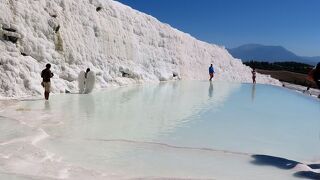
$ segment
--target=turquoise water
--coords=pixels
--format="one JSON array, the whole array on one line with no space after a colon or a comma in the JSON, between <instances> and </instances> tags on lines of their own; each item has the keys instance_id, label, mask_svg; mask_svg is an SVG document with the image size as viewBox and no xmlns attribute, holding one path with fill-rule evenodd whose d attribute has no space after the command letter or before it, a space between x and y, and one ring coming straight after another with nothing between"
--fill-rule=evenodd
<instances>
[{"instance_id":1,"label":"turquoise water","mask_svg":"<svg viewBox=\"0 0 320 180\"><path fill-rule=\"evenodd\" d=\"M0 159L1 172L8 176L9 173L51 178L64 177L72 179L139 178L193 178L234 179L300 179L295 173L300 171L294 168L286 170L278 168L271 164L261 166L253 162L252 155L258 154L279 157L307 164L320 164L320 104L319 100L279 87L264 85L201 82L196 81L182 82L184 81L117 88L93 93L88 95L70 94L52 96L49 102L41 101L23 101L7 107L0 115L11 118L2 118L1 121L6 125L0 133L1 145L3 152L12 151L27 146L28 151L24 152L23 148L8 158L8 153L2 153L4 161ZM28 172L29 167L41 167L51 172ZM17 159L27 165L21 167L19 165L11 166ZM34 151L42 155L35 155ZM23 141L18 140L25 137Z\"/></svg>"}]
</instances>

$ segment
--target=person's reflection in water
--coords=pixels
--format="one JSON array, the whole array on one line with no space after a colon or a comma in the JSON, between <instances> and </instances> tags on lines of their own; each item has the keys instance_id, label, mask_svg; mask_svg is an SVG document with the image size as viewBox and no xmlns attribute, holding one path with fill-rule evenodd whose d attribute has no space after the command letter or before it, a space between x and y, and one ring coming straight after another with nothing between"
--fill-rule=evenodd
<instances>
[{"instance_id":1,"label":"person's reflection in water","mask_svg":"<svg viewBox=\"0 0 320 180\"><path fill-rule=\"evenodd\" d=\"M45 101L44 107L46 111L49 111L51 109L50 104L50 102L49 101Z\"/></svg>"},{"instance_id":2,"label":"person's reflection in water","mask_svg":"<svg viewBox=\"0 0 320 180\"><path fill-rule=\"evenodd\" d=\"M255 100L256 88L255 84L252 84L252 88L251 97L252 102Z\"/></svg>"},{"instance_id":3,"label":"person's reflection in water","mask_svg":"<svg viewBox=\"0 0 320 180\"><path fill-rule=\"evenodd\" d=\"M213 84L211 80L210 82L209 89L209 93L208 94L211 99L213 95Z\"/></svg>"},{"instance_id":4,"label":"person's reflection in water","mask_svg":"<svg viewBox=\"0 0 320 180\"><path fill-rule=\"evenodd\" d=\"M90 119L93 115L94 117L95 111L95 103L94 98L92 94L87 95L82 97L80 97L79 104L79 108L80 106L79 112L83 113L84 117L86 117L86 119Z\"/></svg>"}]
</instances>

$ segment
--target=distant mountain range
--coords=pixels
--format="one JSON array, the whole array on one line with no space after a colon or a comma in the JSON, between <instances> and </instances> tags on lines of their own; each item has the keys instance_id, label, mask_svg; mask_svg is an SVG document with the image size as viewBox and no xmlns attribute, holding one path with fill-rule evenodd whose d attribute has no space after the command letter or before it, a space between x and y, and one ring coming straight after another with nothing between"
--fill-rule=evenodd
<instances>
[{"instance_id":1,"label":"distant mountain range","mask_svg":"<svg viewBox=\"0 0 320 180\"><path fill-rule=\"evenodd\" d=\"M320 56L313 57L309 57L299 56L281 46L269 46L257 44L247 44L236 48L230 49L228 49L229 52L233 57L238 58L243 60L244 62L253 60L256 61L277 62L291 61L303 63L312 65L316 65L320 60Z\"/></svg>"}]
</instances>

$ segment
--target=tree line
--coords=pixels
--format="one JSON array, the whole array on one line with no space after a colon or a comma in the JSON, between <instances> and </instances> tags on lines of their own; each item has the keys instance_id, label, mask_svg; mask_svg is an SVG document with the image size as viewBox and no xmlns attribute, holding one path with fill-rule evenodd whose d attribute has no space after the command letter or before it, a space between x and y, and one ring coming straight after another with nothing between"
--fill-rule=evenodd
<instances>
[{"instance_id":1,"label":"tree line","mask_svg":"<svg viewBox=\"0 0 320 180\"><path fill-rule=\"evenodd\" d=\"M313 67L312 65L302 63L294 62L271 62L273 63L267 62L249 61L248 62L244 62L244 64L253 68L265 70L285 71L287 71L304 74L308 74L309 72Z\"/></svg>"}]
</instances>

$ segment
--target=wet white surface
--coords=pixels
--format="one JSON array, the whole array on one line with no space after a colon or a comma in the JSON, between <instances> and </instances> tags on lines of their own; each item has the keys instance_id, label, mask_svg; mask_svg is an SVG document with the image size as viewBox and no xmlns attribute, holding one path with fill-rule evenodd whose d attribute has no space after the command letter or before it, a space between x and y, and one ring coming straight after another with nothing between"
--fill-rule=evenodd
<instances>
[{"instance_id":1,"label":"wet white surface","mask_svg":"<svg viewBox=\"0 0 320 180\"><path fill-rule=\"evenodd\" d=\"M122 179L141 178L145 179L160 178L223 179L296 179L294 169L283 170L272 166L261 166L254 164L251 155L256 154L263 154L285 158L305 163L320 163L320 118L320 104L317 99L305 96L282 88L265 85L209 83L210 82L188 81L125 87L107 90L88 95L68 94L52 96L48 103L43 100L12 102L2 102L0 114L0 177L17 179Z\"/></svg>"}]
</instances>

